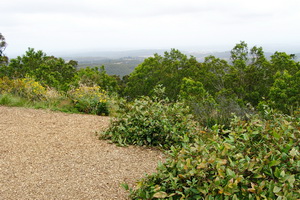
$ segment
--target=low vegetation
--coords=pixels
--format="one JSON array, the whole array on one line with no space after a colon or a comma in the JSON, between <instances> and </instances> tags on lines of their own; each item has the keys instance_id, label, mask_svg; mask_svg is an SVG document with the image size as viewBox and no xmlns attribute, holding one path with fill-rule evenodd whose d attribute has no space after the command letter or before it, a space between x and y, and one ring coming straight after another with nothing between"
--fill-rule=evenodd
<instances>
[{"instance_id":1,"label":"low vegetation","mask_svg":"<svg viewBox=\"0 0 300 200\"><path fill-rule=\"evenodd\" d=\"M45 87L38 82L31 78L15 79L9 79L8 77L0 78L0 104L4 105L13 106L18 106L40 108L47 108L53 110L57 110L65 112L71 112L92 114L103 115L109 115L108 106L108 96L105 91L98 86L90 87L82 85L80 87L72 89L65 93L61 91L60 92L53 88Z\"/></svg>"},{"instance_id":2,"label":"low vegetation","mask_svg":"<svg viewBox=\"0 0 300 200\"><path fill-rule=\"evenodd\" d=\"M299 144L300 140L299 123L299 118L280 115L275 115L269 120L264 120L257 116L253 116L248 121L244 121L236 117L232 121L229 129L222 129L222 127L216 125L209 131L199 136L194 142L181 148L171 148L169 155L169 159L158 167L158 172L148 176L140 181L135 189L130 189L125 184L125 187L130 191L132 199L295 199L299 199L300 195L300 161Z\"/></svg>"},{"instance_id":3,"label":"low vegetation","mask_svg":"<svg viewBox=\"0 0 300 200\"><path fill-rule=\"evenodd\" d=\"M119 77L107 75L104 66L76 70L77 62L72 60L67 62L31 48L22 56L9 60L3 53L5 45L4 37L0 34L0 105L46 108L68 112L77 112L113 116L111 126L104 132L100 134L100 138L110 140L122 146L133 145L154 146L164 150L168 156L166 162L159 165L157 173L145 177L132 189L124 182L125 189L130 190L130 199L274 199L300 199L300 151L299 147L300 125L300 63L296 61L294 55L276 51L268 61L261 47L254 47L249 50L245 42L239 43L231 50L231 62L211 56L206 57L204 62L200 63L193 57L189 57L174 49L161 56L157 54L144 60L129 76Z\"/></svg>"}]
</instances>

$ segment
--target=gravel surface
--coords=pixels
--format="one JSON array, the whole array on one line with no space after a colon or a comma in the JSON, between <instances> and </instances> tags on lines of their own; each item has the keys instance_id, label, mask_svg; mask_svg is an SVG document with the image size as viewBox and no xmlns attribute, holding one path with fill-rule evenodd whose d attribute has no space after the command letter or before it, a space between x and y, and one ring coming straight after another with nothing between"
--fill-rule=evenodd
<instances>
[{"instance_id":1,"label":"gravel surface","mask_svg":"<svg viewBox=\"0 0 300 200\"><path fill-rule=\"evenodd\" d=\"M163 159L163 154L156 150L137 147L119 147L106 141L98 140L95 133L106 128L111 120L107 117L103 117L90 115L74 114L68 114L43 110L38 110L22 108L0 107L0 200L28 200L34 199L41 200L84 199L101 199L105 200L114 199L127 199L128 194L124 189L120 187L121 183L126 182L132 185L147 173L149 174L155 171L158 161Z\"/></svg>"}]
</instances>

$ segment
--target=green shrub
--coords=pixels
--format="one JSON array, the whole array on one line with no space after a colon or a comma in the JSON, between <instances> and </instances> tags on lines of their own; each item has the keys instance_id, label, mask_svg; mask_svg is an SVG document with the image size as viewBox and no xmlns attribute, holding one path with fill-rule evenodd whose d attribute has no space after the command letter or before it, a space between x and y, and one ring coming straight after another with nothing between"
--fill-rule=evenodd
<instances>
[{"instance_id":1,"label":"green shrub","mask_svg":"<svg viewBox=\"0 0 300 200\"><path fill-rule=\"evenodd\" d=\"M170 103L168 99L160 99L156 97L152 99L149 97L143 97L131 103L124 102L119 104L119 115L112 123L109 129L100 135L100 138L106 139L110 139L114 142L120 145L130 145L128 144L141 145L157 146L168 149L173 145L180 145L185 141L191 140L194 136L190 133L194 131L194 124L188 108L184 107L182 103Z\"/></svg>"},{"instance_id":2,"label":"green shrub","mask_svg":"<svg viewBox=\"0 0 300 200\"><path fill-rule=\"evenodd\" d=\"M11 95L7 94L0 94L0 105L10 105L12 103L12 99Z\"/></svg>"},{"instance_id":3,"label":"green shrub","mask_svg":"<svg viewBox=\"0 0 300 200\"><path fill-rule=\"evenodd\" d=\"M252 117L248 122L235 118L232 123L229 129L223 131L221 126L214 126L212 133L204 134L193 143L182 148L172 148L169 159L165 163L160 165L157 173L149 176L140 181L135 189L129 189L127 185L124 187L130 190L130 198L136 199L225 199L300 199L300 167L299 138L300 132L299 128L300 122L300 118L293 118L275 114L273 120L262 120L257 117Z\"/></svg>"},{"instance_id":4,"label":"green shrub","mask_svg":"<svg viewBox=\"0 0 300 200\"><path fill-rule=\"evenodd\" d=\"M28 99L34 101L38 101L45 100L45 96L47 89L40 84L40 83L36 81L32 78L26 77L27 78L15 80L15 82L20 82L19 85L22 87L18 88L16 87L18 95L20 95L20 96ZM17 83L15 84L18 85Z\"/></svg>"},{"instance_id":5,"label":"green shrub","mask_svg":"<svg viewBox=\"0 0 300 200\"><path fill-rule=\"evenodd\" d=\"M20 79L16 79L12 80L7 77L2 77L4 78L0 78L0 94L9 93L33 101L41 100L45 100L45 95L47 91L48 90L39 83L32 78L28 77Z\"/></svg>"},{"instance_id":6,"label":"green shrub","mask_svg":"<svg viewBox=\"0 0 300 200\"><path fill-rule=\"evenodd\" d=\"M10 93L14 85L14 81L9 79L8 77L3 77L1 78L0 79L0 94L9 93Z\"/></svg>"},{"instance_id":7,"label":"green shrub","mask_svg":"<svg viewBox=\"0 0 300 200\"><path fill-rule=\"evenodd\" d=\"M0 105L11 106L22 107L26 107L30 105L29 101L27 99L16 96L15 96L11 94L5 93L7 94L0 94Z\"/></svg>"},{"instance_id":8,"label":"green shrub","mask_svg":"<svg viewBox=\"0 0 300 200\"><path fill-rule=\"evenodd\" d=\"M80 87L69 91L68 93L73 102L75 107L78 111L91 114L104 115L108 115L108 107L107 103L108 97L105 91L103 90L98 86L89 87L84 85L81 85Z\"/></svg>"}]
</instances>

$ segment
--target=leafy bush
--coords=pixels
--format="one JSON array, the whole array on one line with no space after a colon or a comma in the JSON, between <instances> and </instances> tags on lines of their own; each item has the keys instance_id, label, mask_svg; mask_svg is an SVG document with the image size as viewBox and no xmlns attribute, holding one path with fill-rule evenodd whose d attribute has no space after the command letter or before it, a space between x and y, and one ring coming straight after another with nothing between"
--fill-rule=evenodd
<instances>
[{"instance_id":1,"label":"leafy bush","mask_svg":"<svg viewBox=\"0 0 300 200\"><path fill-rule=\"evenodd\" d=\"M173 145L179 145L190 140L195 136L189 133L194 131L194 127L192 116L188 114L190 110L186 107L184 107L182 103L175 103L171 104L168 99L160 99L156 97L152 99L149 97L143 97L131 103L124 102L119 104L119 115L112 123L108 130L101 134L100 138L106 139L110 139L114 142L120 145L130 145L128 144L141 145L157 146L168 149Z\"/></svg>"},{"instance_id":2,"label":"leafy bush","mask_svg":"<svg viewBox=\"0 0 300 200\"><path fill-rule=\"evenodd\" d=\"M300 132L299 128L300 122L300 117L293 118L275 114L272 120L262 120L257 117L252 117L248 122L235 118L232 122L231 127L225 131L219 126L215 126L211 133L204 134L193 143L182 148L172 148L169 159L165 163L160 165L156 174L151 175L140 181L135 189L130 189L132 199L290 199L300 199L300 167L299 138ZM129 189L126 184L125 188Z\"/></svg>"},{"instance_id":3,"label":"leafy bush","mask_svg":"<svg viewBox=\"0 0 300 200\"><path fill-rule=\"evenodd\" d=\"M0 105L9 105L13 102L12 101L11 95L7 94L0 94Z\"/></svg>"},{"instance_id":4,"label":"leafy bush","mask_svg":"<svg viewBox=\"0 0 300 200\"><path fill-rule=\"evenodd\" d=\"M203 85L201 82L188 78L183 78L180 93L179 93L182 100L190 107L192 112L197 120L201 123L201 125L207 126L211 126L215 124L217 116L216 117L217 111L217 104L211 95L205 90Z\"/></svg>"},{"instance_id":5,"label":"leafy bush","mask_svg":"<svg viewBox=\"0 0 300 200\"><path fill-rule=\"evenodd\" d=\"M18 79L12 80L6 77L4 77L0 79L0 93L4 94L5 93L10 93L27 99L32 100L43 100L45 99L45 95L47 91L45 87L43 87L40 83L29 77Z\"/></svg>"},{"instance_id":6,"label":"leafy bush","mask_svg":"<svg viewBox=\"0 0 300 200\"><path fill-rule=\"evenodd\" d=\"M26 107L30 105L30 103L27 99L20 97L12 95L8 93L4 94L0 94L0 105L10 106L19 107Z\"/></svg>"},{"instance_id":7,"label":"leafy bush","mask_svg":"<svg viewBox=\"0 0 300 200\"><path fill-rule=\"evenodd\" d=\"M24 84L24 88L20 88L20 95L31 100L44 100L45 98L46 91L47 91L45 87L44 87L38 82L31 78L26 78L19 80L22 87Z\"/></svg>"},{"instance_id":8,"label":"leafy bush","mask_svg":"<svg viewBox=\"0 0 300 200\"><path fill-rule=\"evenodd\" d=\"M81 85L80 87L69 91L68 93L78 111L86 113L88 113L100 115L108 115L108 107L107 103L108 97L105 91L103 90L98 86L89 87L84 85Z\"/></svg>"},{"instance_id":9,"label":"leafy bush","mask_svg":"<svg viewBox=\"0 0 300 200\"><path fill-rule=\"evenodd\" d=\"M81 84L92 87L93 86L97 85L109 92L115 92L119 90L119 87L116 78L107 74L104 66L103 65L99 68L100 67L94 67L92 68L88 67L79 69L76 74L76 80L77 78L75 85L80 84Z\"/></svg>"},{"instance_id":10,"label":"leafy bush","mask_svg":"<svg viewBox=\"0 0 300 200\"><path fill-rule=\"evenodd\" d=\"M11 80L7 77L2 77L4 78L0 78L0 94L10 93L12 89L14 86L14 80Z\"/></svg>"}]
</instances>

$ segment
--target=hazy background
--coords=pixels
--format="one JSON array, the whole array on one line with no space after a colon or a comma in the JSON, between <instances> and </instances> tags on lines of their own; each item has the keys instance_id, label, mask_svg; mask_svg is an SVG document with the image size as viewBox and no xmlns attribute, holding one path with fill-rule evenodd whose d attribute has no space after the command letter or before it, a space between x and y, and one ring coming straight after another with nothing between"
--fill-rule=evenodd
<instances>
[{"instance_id":1,"label":"hazy background","mask_svg":"<svg viewBox=\"0 0 300 200\"><path fill-rule=\"evenodd\" d=\"M164 49L177 48L181 50L196 51L224 51L229 50L237 43L242 40L251 46L256 45L264 47L265 51L284 51L292 53L300 53L300 28L299 24L300 18L300 0L225 0L143 0L74 0L70 1L54 0L2 0L0 8L0 31L6 38L8 45L5 52L8 57L24 54L28 47L42 50L48 54L65 55L82 52L105 51L118 51L142 49Z\"/></svg>"}]
</instances>

